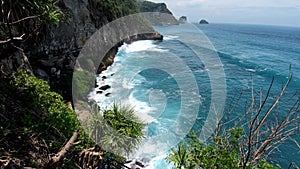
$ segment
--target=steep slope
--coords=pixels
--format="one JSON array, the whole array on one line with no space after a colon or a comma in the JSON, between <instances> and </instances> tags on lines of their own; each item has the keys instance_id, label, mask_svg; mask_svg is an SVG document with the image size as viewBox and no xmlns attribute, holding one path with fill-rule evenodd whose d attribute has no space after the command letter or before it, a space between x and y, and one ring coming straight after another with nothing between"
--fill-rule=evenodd
<instances>
[{"instance_id":1,"label":"steep slope","mask_svg":"<svg viewBox=\"0 0 300 169\"><path fill-rule=\"evenodd\" d=\"M35 75L48 81L53 89L63 95L67 100L71 99L71 88L70 80L72 76L73 68L77 57L81 49L89 38L102 26L118 18L139 12L139 8L135 0L121 0L123 1L115 0L61 0L59 5L65 15L65 19L57 26L50 26L44 25L38 36L34 38L29 42L23 45L25 46L24 52L28 57L34 71ZM112 63L118 47L124 42L120 42L113 48L109 51L100 66L100 69L104 69ZM145 38L148 39L162 39L162 36L153 33L153 36L139 37L141 39ZM150 25L149 27L149 31L154 32ZM107 34L106 37L114 37ZM143 22L142 18L139 22Z\"/></svg>"},{"instance_id":2,"label":"steep slope","mask_svg":"<svg viewBox=\"0 0 300 169\"><path fill-rule=\"evenodd\" d=\"M166 4L164 3L156 3L144 0L137 0L137 3L140 9L140 12L142 12L146 13L151 12L155 14L148 15L148 13L146 17L152 24L157 25L178 25L179 23L179 21L173 16L172 12L168 9ZM157 13L156 15L155 13Z\"/></svg>"},{"instance_id":3,"label":"steep slope","mask_svg":"<svg viewBox=\"0 0 300 169\"><path fill-rule=\"evenodd\" d=\"M139 6L141 12L156 12L167 13L172 15L172 12L168 9L166 4L164 3L156 3L144 0L138 0L137 2Z\"/></svg>"}]
</instances>

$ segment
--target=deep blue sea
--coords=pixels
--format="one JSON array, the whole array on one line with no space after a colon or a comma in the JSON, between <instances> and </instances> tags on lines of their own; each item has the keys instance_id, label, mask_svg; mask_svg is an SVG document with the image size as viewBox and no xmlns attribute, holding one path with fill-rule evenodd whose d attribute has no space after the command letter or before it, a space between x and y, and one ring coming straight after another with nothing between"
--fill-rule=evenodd
<instances>
[{"instance_id":1,"label":"deep blue sea","mask_svg":"<svg viewBox=\"0 0 300 169\"><path fill-rule=\"evenodd\" d=\"M261 90L265 96L273 76L275 78L270 97L275 98L285 82L288 78L290 65L293 78L279 106L270 118L271 121L283 115L295 102L300 96L300 28L294 27L284 27L253 25L221 24L210 24L206 25L192 24L174 26L156 27L157 31L164 35L164 41L138 41L129 45L125 44L120 48L113 65L97 77L99 87L108 84L112 87L101 94L93 95L102 109L111 107L113 102L132 106L146 126L144 131L146 136L142 144L129 158L138 158L143 161L148 162L149 168L171 168L164 160L169 150L182 140L191 129L197 131L202 139L206 139L213 128L215 121L222 117L226 117L228 121L240 116L245 112L245 105L251 101L251 91L252 87L258 97ZM300 150L293 141L288 140L270 154L271 162L285 168L293 161L300 165ZM300 136L295 136L296 141L300 142ZM106 93L111 93L110 97L105 97ZM232 107L236 108L228 115ZM235 120L230 122L229 126L234 124ZM206 132L203 128L209 128ZM236 99L241 95L240 100Z\"/></svg>"}]
</instances>

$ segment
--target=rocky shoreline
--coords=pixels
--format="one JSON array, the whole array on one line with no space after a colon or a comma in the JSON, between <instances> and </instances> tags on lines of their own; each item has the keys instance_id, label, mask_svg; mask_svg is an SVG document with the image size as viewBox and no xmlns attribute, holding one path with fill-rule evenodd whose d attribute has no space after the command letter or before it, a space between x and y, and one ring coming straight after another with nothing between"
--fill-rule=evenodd
<instances>
[{"instance_id":1,"label":"rocky shoreline","mask_svg":"<svg viewBox=\"0 0 300 169\"><path fill-rule=\"evenodd\" d=\"M113 73L109 75L101 75L102 71L104 71L110 66L114 63L114 59L118 52L118 48L125 44L130 44L136 41L145 40L159 40L159 41L163 40L163 35L160 34L156 32L157 33L152 33L140 34L132 36L122 41L123 42L118 44L120 45L114 47L108 55L103 59L102 63L97 71L97 74L101 76L101 80L104 81L108 78L111 78L107 76L112 76L115 74ZM109 92L105 92L109 89L111 89L111 86L105 83L101 85L100 84L96 84L95 88L97 89L96 92L96 94L103 94L107 97L111 97L112 93L108 91Z\"/></svg>"}]
</instances>

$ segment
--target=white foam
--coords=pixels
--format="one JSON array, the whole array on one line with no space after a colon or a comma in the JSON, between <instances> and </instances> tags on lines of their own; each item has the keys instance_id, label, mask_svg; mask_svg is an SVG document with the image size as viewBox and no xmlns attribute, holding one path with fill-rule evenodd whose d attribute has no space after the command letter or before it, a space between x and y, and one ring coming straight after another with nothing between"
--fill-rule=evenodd
<instances>
[{"instance_id":1,"label":"white foam","mask_svg":"<svg viewBox=\"0 0 300 169\"><path fill-rule=\"evenodd\" d=\"M165 35L164 38L164 40L171 40L178 39L178 36L169 35Z\"/></svg>"},{"instance_id":2,"label":"white foam","mask_svg":"<svg viewBox=\"0 0 300 169\"><path fill-rule=\"evenodd\" d=\"M256 72L256 70L252 69L245 69L246 71L251 72Z\"/></svg>"},{"instance_id":3,"label":"white foam","mask_svg":"<svg viewBox=\"0 0 300 169\"><path fill-rule=\"evenodd\" d=\"M129 97L129 104L134 107L134 108L136 115L143 123L148 124L153 122L157 122L157 119L150 115L152 113L150 112L155 112L156 110L155 108L151 107L145 102L140 101L133 97L134 93L135 92L132 92Z\"/></svg>"},{"instance_id":4,"label":"white foam","mask_svg":"<svg viewBox=\"0 0 300 169\"><path fill-rule=\"evenodd\" d=\"M125 63L123 63L127 56L134 54L138 52L149 51L165 52L166 50L158 47L153 41L138 41L131 44L125 44L119 48L119 52L116 56L114 60L114 64L100 74L97 78L97 85L100 87L106 85L111 86L111 89L104 90L102 94L97 94L98 89L96 89L88 95L97 102L101 109L111 108L112 104L116 101L118 101L122 104L133 106L137 117L146 124L154 123L158 123L158 119L157 119L160 113L156 112L162 109L163 111L165 105L160 105L161 103L165 103L166 101L161 92L152 93L149 98L150 103L137 99L134 95L135 92L134 87L148 82L143 77L138 75L128 83L128 80L123 79L115 79L119 73L127 73L119 71L121 67ZM145 152L136 153L143 157L149 158L148 159L147 169L155 169L159 166L167 166L166 169L173 168L165 162L166 154L156 154L156 153L160 147L165 151L169 146L168 141L156 140L153 142L149 142L140 150L145 150L148 152L152 152L152 154L145 154ZM129 98L123 98L122 95L127 92L129 93ZM168 36L164 39L172 39L178 37L172 36ZM105 94L108 93L112 93L112 97L106 97ZM159 126L159 131L163 132L162 126ZM153 96L162 96L158 100ZM144 55L138 53L141 58ZM104 75L106 78L102 79ZM123 100L117 99L119 97ZM112 74L116 74L113 77ZM123 93L122 91L127 91ZM123 76L126 77L126 74Z\"/></svg>"},{"instance_id":5,"label":"white foam","mask_svg":"<svg viewBox=\"0 0 300 169\"><path fill-rule=\"evenodd\" d=\"M135 52L144 51L148 50L152 48L156 48L157 46L153 44L153 41L149 40L141 40L143 41L138 41L134 42L131 44L124 44L120 49L120 50L124 50L127 53Z\"/></svg>"},{"instance_id":6,"label":"white foam","mask_svg":"<svg viewBox=\"0 0 300 169\"><path fill-rule=\"evenodd\" d=\"M127 89L128 90L133 89L134 85L131 83L127 83L129 82L125 79L122 80L122 85L123 89Z\"/></svg>"},{"instance_id":7,"label":"white foam","mask_svg":"<svg viewBox=\"0 0 300 169\"><path fill-rule=\"evenodd\" d=\"M166 161L167 155L163 154L158 156L157 156L154 158L152 158L145 168L146 169L157 169L158 165L159 167L163 167L165 169L170 169L174 168L174 165L170 163L169 163Z\"/></svg>"}]
</instances>

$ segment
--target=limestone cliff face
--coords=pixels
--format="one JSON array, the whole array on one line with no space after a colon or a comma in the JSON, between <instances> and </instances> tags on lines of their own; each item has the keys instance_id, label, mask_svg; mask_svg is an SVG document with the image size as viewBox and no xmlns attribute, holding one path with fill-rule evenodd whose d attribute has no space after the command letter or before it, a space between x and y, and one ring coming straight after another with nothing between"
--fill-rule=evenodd
<instances>
[{"instance_id":1,"label":"limestone cliff face","mask_svg":"<svg viewBox=\"0 0 300 169\"><path fill-rule=\"evenodd\" d=\"M168 9L166 4L164 3L156 3L148 1L143 0L139 0L137 1L141 12L156 12L167 13L172 15L172 12Z\"/></svg>"},{"instance_id":2,"label":"limestone cliff face","mask_svg":"<svg viewBox=\"0 0 300 169\"><path fill-rule=\"evenodd\" d=\"M53 89L62 94L68 99L70 99L70 92L71 86L70 81L76 60L77 57L80 51L90 37L102 26L120 17L139 12L139 9L135 0L125 0L121 1L117 0L62 0L58 3L60 7L65 14L65 18L58 26L49 26L45 25L39 35L27 43L24 44L24 51L28 57L34 73L35 75L48 81L51 85ZM120 41L107 53L100 66L101 70L112 64L114 57L117 52L117 48L124 42ZM155 34L144 36L136 36L132 39L126 40L129 41L143 39L162 39L161 35L154 33ZM104 36L113 38L115 37L109 34ZM148 25L149 29L153 28Z\"/></svg>"},{"instance_id":3,"label":"limestone cliff face","mask_svg":"<svg viewBox=\"0 0 300 169\"><path fill-rule=\"evenodd\" d=\"M45 26L44 30L36 41L35 48L31 49L27 50L33 54L37 53L54 54L60 54L66 52L65 50L80 49L90 37L93 34L102 26L121 16L131 14L139 11L133 6L131 11L123 12L121 7L118 12L113 10L118 10L117 7L122 5L126 2L133 2L136 0L128 0L122 1L122 3L117 0L103 1L105 0L61 0L59 5L65 14L65 19L57 26L53 26L49 27ZM111 3L118 5L112 6L106 6Z\"/></svg>"},{"instance_id":4,"label":"limestone cliff face","mask_svg":"<svg viewBox=\"0 0 300 169\"><path fill-rule=\"evenodd\" d=\"M173 16L172 12L168 9L166 4L164 3L156 3L144 0L137 0L137 2L141 12L145 12L162 13L168 14L171 16L167 16L159 14L152 14L156 16L151 16L148 18L147 19L151 21L152 24L157 25L178 25L179 23L177 19ZM160 19L157 23L154 21L158 19L158 18ZM154 18L153 20L150 18Z\"/></svg>"}]
</instances>

